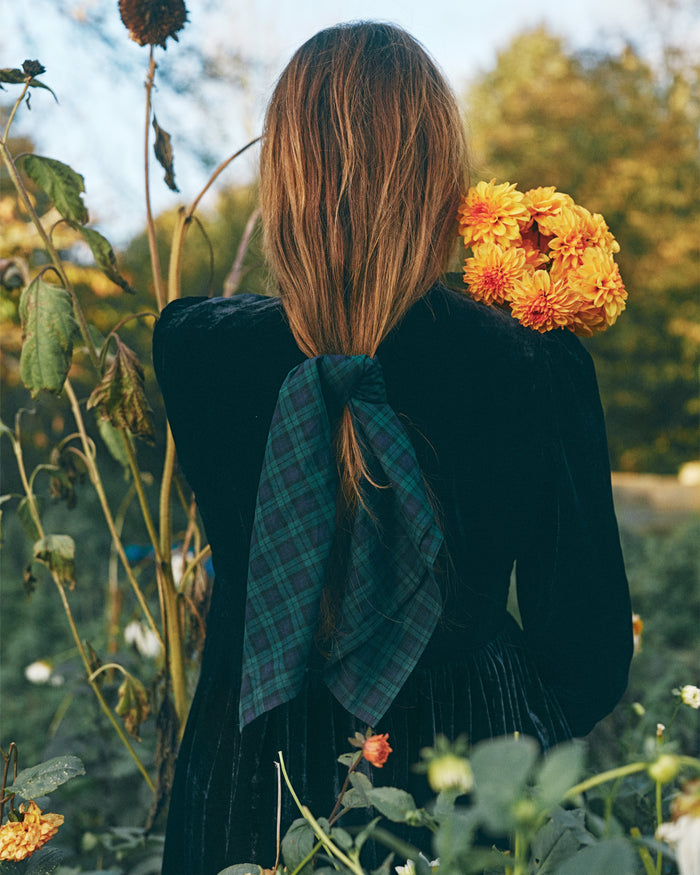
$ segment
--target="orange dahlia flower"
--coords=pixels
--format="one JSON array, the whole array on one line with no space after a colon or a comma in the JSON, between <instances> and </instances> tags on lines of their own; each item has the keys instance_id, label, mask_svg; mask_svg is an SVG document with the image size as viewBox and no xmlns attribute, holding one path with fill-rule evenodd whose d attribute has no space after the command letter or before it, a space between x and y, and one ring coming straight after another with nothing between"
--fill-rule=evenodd
<instances>
[{"instance_id":1,"label":"orange dahlia flower","mask_svg":"<svg viewBox=\"0 0 700 875\"><path fill-rule=\"evenodd\" d=\"M565 206L574 206L574 201L570 196L562 192L558 192L554 186L532 188L524 193L524 202L530 214L530 221L540 223L557 216Z\"/></svg>"},{"instance_id":2,"label":"orange dahlia flower","mask_svg":"<svg viewBox=\"0 0 700 875\"><path fill-rule=\"evenodd\" d=\"M372 735L365 739L362 749L362 756L372 765L379 768L383 766L392 750L388 742L388 733Z\"/></svg>"},{"instance_id":3,"label":"orange dahlia flower","mask_svg":"<svg viewBox=\"0 0 700 875\"><path fill-rule=\"evenodd\" d=\"M0 860L15 861L20 861L28 857L52 838L64 821L64 816L50 813L43 814L34 801L30 801L25 809L24 803L20 804L19 811L22 817L21 821L9 821L0 827Z\"/></svg>"},{"instance_id":4,"label":"orange dahlia flower","mask_svg":"<svg viewBox=\"0 0 700 875\"><path fill-rule=\"evenodd\" d=\"M483 244L474 248L474 257L466 259L464 269L464 281L469 286L470 296L487 304L504 302L509 299L515 284L523 274L526 262L526 252L520 248L504 248L496 244L492 245Z\"/></svg>"},{"instance_id":5,"label":"orange dahlia flower","mask_svg":"<svg viewBox=\"0 0 700 875\"><path fill-rule=\"evenodd\" d=\"M587 334L586 328L606 327L614 324L620 314L625 308L628 295L622 281L618 267L609 253L600 247L592 247L583 253L580 265L569 273L567 280L570 291L581 299L581 307L576 319L575 331L579 327Z\"/></svg>"},{"instance_id":6,"label":"orange dahlia flower","mask_svg":"<svg viewBox=\"0 0 700 875\"><path fill-rule=\"evenodd\" d=\"M539 224L543 232L552 236L549 246L554 260L559 262L561 269L570 270L580 265L585 251L594 246L605 250L611 255L619 251L619 247L601 214L593 214L579 205L563 206L559 214L552 217L544 217Z\"/></svg>"},{"instance_id":7,"label":"orange dahlia flower","mask_svg":"<svg viewBox=\"0 0 700 875\"><path fill-rule=\"evenodd\" d=\"M482 181L469 190L458 210L459 232L464 239L465 246L477 245L481 243L496 243L507 246L520 240L520 230L529 222L529 213L523 201L523 194L516 190L516 184L503 183L496 186L495 179L488 183Z\"/></svg>"},{"instance_id":8,"label":"orange dahlia flower","mask_svg":"<svg viewBox=\"0 0 700 875\"><path fill-rule=\"evenodd\" d=\"M576 313L578 305L563 282L552 280L546 271L539 270L529 275L525 275L516 285L511 300L511 314L524 325L541 332L563 327L569 327Z\"/></svg>"}]
</instances>

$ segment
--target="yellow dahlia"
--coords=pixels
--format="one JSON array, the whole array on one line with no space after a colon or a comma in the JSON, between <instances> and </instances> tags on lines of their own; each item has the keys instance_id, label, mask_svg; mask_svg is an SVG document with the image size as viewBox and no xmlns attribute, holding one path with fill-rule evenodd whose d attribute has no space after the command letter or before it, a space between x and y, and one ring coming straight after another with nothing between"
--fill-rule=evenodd
<instances>
[{"instance_id":1,"label":"yellow dahlia","mask_svg":"<svg viewBox=\"0 0 700 875\"><path fill-rule=\"evenodd\" d=\"M487 304L504 302L509 299L516 283L522 275L526 265L526 252L519 247L505 248L496 244L490 245L484 244L474 248L474 257L466 259L464 269L464 281L468 285L470 295L476 300L482 301Z\"/></svg>"},{"instance_id":2,"label":"yellow dahlia","mask_svg":"<svg viewBox=\"0 0 700 875\"><path fill-rule=\"evenodd\" d=\"M30 801L27 807L22 803L19 807L19 812L22 819L18 821L9 821L0 827L0 860L15 861L20 861L29 856L51 839L56 833L64 821L64 816L50 813L43 814L34 801Z\"/></svg>"},{"instance_id":3,"label":"yellow dahlia","mask_svg":"<svg viewBox=\"0 0 700 875\"><path fill-rule=\"evenodd\" d=\"M573 269L581 264L584 252L589 248L596 247L603 249L611 255L619 251L619 247L601 214L592 214L584 208L576 204L572 206L564 206L558 215L543 218L539 224L542 231L552 236L549 246L553 259L559 262L561 268L565 270Z\"/></svg>"},{"instance_id":4,"label":"yellow dahlia","mask_svg":"<svg viewBox=\"0 0 700 875\"><path fill-rule=\"evenodd\" d=\"M539 224L559 215L564 206L574 206L574 201L570 196L562 192L558 192L554 186L532 188L524 193L524 202L530 214L531 220Z\"/></svg>"},{"instance_id":5,"label":"yellow dahlia","mask_svg":"<svg viewBox=\"0 0 700 875\"><path fill-rule=\"evenodd\" d=\"M570 327L579 305L562 281L553 281L545 270L538 270L531 274L526 274L515 285L511 300L511 314L524 325L543 332L562 327Z\"/></svg>"},{"instance_id":6,"label":"yellow dahlia","mask_svg":"<svg viewBox=\"0 0 700 875\"><path fill-rule=\"evenodd\" d=\"M567 276L567 284L571 293L580 299L581 305L576 317L574 330L582 329L582 333L588 334L587 328L603 330L614 323L626 305L627 294L618 267L609 253L600 247L594 247L584 251L580 265L569 272Z\"/></svg>"},{"instance_id":7,"label":"yellow dahlia","mask_svg":"<svg viewBox=\"0 0 700 875\"><path fill-rule=\"evenodd\" d=\"M506 246L520 241L520 229L529 222L529 213L523 201L523 194L516 190L516 185L507 183L495 185L495 179L488 183L481 181L474 187L470 188L458 210L459 232L464 239L465 247L486 243L498 243Z\"/></svg>"}]
</instances>

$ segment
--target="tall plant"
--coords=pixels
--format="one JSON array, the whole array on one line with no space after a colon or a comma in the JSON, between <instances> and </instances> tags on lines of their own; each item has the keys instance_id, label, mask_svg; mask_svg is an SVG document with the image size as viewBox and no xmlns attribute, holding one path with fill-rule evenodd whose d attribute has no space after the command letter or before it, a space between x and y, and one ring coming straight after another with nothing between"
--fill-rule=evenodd
<instances>
[{"instance_id":1,"label":"tall plant","mask_svg":"<svg viewBox=\"0 0 700 875\"><path fill-rule=\"evenodd\" d=\"M156 225L151 207L151 148L165 171L165 182L176 191L170 135L158 125L153 106L157 46L163 48L186 25L187 11L182 0L120 0L119 11L131 38L149 50L145 89L144 180L147 231L150 251L154 307L123 318L103 335L89 321L71 279L69 256L57 241L68 225L74 239L84 239L98 268L127 294L133 290L119 267L112 245L91 226L83 198L85 180L68 165L47 156L14 153L10 140L13 123L35 88L54 93L40 78L46 71L38 61L25 61L21 67L0 70L0 80L19 89L0 140L0 152L22 211L30 218L45 253L45 263L13 272L15 285L22 286L19 309L22 324L21 379L34 399L48 391L63 398L75 424L46 461L29 471L24 450L23 411L17 414L13 428L0 422L0 434L12 443L23 494L2 496L2 504L12 500L33 547L24 577L31 585L35 562L49 569L88 682L100 706L155 796L154 814L167 796L169 768L189 709L186 642L189 622L199 620L189 591L210 551L196 520L193 504L175 475L175 447L169 429L162 452L162 469L156 513L152 512L148 492L150 480L139 466L139 441L154 443L154 429L144 383L144 370L135 352L126 345L120 333L130 320L155 321L161 308L180 295L180 275L185 237L194 222L201 198L222 172L250 143L221 163L189 207L180 207L171 242L166 273L156 243ZM71 489L75 470L85 470L95 491L112 544L152 640L161 647L162 667L157 692L149 692L140 679L116 661L103 661L81 635L74 605L76 543L69 535L47 528L37 485L39 474L48 474L58 489ZM134 496L155 559L157 610L151 605L122 536L125 514L131 512L130 497ZM105 447L126 467L132 479L125 500L115 508L104 481ZM159 740L156 764L144 763L132 739L153 706L157 707ZM83 352L88 361L92 390L87 398L80 398L69 374L75 355ZM174 554L173 505L180 504L188 521L181 546ZM116 705L108 701L102 683L105 673L123 675ZM28 181L41 189L52 205L51 220L39 215ZM106 597L114 601L106 613L113 618L119 615L117 594L112 587ZM101 448L91 436L94 415L105 446ZM250 238L248 233L240 245L238 263ZM173 571L175 554L183 564L183 570Z\"/></svg>"}]
</instances>

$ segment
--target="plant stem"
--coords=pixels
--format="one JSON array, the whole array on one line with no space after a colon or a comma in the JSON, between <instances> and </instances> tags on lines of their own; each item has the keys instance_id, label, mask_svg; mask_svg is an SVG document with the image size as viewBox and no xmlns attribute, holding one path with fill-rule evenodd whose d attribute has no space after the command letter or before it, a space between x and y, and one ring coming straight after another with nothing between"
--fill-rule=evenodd
<instances>
[{"instance_id":1,"label":"plant stem","mask_svg":"<svg viewBox=\"0 0 700 875\"><path fill-rule=\"evenodd\" d=\"M569 799L581 794L594 787L612 780L642 771L647 768L647 763L643 762L637 762L623 766L601 773L581 782L568 790L563 799Z\"/></svg>"},{"instance_id":2,"label":"plant stem","mask_svg":"<svg viewBox=\"0 0 700 875\"><path fill-rule=\"evenodd\" d=\"M122 563L128 579L145 617L161 644L163 644L163 638L146 602L142 592L135 578L111 513L99 473L94 461L94 453L91 448L76 395L68 378L63 386L69 398L74 417L79 431L84 451L83 457L87 466L90 479L96 492L115 547Z\"/></svg>"},{"instance_id":3,"label":"plant stem","mask_svg":"<svg viewBox=\"0 0 700 875\"><path fill-rule=\"evenodd\" d=\"M155 552L157 562L161 561L159 540L150 510L143 486L140 469L139 469L132 437L125 429L121 432L130 467L132 474L134 487L137 494L142 515L147 531Z\"/></svg>"},{"instance_id":4,"label":"plant stem","mask_svg":"<svg viewBox=\"0 0 700 875\"><path fill-rule=\"evenodd\" d=\"M662 785L660 781L655 781L655 797L656 819L656 827L658 828L662 822ZM663 860L661 851L659 849L656 856L656 875L661 875Z\"/></svg>"},{"instance_id":5,"label":"plant stem","mask_svg":"<svg viewBox=\"0 0 700 875\"><path fill-rule=\"evenodd\" d=\"M194 214L198 206L199 202L221 173L238 157L259 141L262 139L259 135L225 160L216 168L203 188L197 196L190 207L187 212L187 219L190 219Z\"/></svg>"},{"instance_id":6,"label":"plant stem","mask_svg":"<svg viewBox=\"0 0 700 875\"><path fill-rule=\"evenodd\" d=\"M149 68L145 84L146 90L146 112L144 142L144 169L145 197L147 221L147 232L152 269L156 301L159 309L163 308L165 301L163 290L163 283L157 246L154 221L151 207L150 190L149 153L151 114L151 96L156 68L153 45L150 45Z\"/></svg>"}]
</instances>

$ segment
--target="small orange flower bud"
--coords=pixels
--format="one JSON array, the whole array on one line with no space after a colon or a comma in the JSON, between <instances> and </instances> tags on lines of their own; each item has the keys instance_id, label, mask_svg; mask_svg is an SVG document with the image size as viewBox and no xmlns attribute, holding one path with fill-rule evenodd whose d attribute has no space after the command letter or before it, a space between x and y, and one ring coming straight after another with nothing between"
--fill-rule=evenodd
<instances>
[{"instance_id":1,"label":"small orange flower bud","mask_svg":"<svg viewBox=\"0 0 700 875\"><path fill-rule=\"evenodd\" d=\"M362 750L362 755L370 764L379 768L383 766L392 750L388 742L388 733L378 735L370 735L364 742Z\"/></svg>"}]
</instances>

